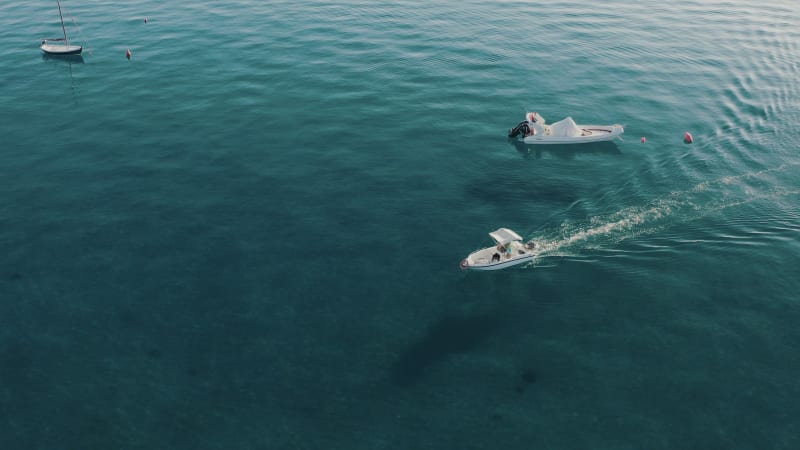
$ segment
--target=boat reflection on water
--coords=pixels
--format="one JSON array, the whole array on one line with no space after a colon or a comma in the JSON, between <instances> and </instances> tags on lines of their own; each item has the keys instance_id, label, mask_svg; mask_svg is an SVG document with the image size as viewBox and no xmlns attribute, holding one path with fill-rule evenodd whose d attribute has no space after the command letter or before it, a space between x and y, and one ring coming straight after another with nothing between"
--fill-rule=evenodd
<instances>
[{"instance_id":1,"label":"boat reflection on water","mask_svg":"<svg viewBox=\"0 0 800 450\"><path fill-rule=\"evenodd\" d=\"M84 64L83 56L79 54L71 55L51 55L43 52L42 56L42 60L60 73L63 69L68 72L70 80L70 90L74 104L77 103L76 92L76 84L73 72L73 65L80 65Z\"/></svg>"},{"instance_id":2,"label":"boat reflection on water","mask_svg":"<svg viewBox=\"0 0 800 450\"><path fill-rule=\"evenodd\" d=\"M514 138L508 138L509 143L525 158L541 159L545 153L555 158L568 160L573 159L580 154L597 154L618 155L622 154L616 142L612 141L606 141L587 144L577 144L539 145L527 144L521 140Z\"/></svg>"},{"instance_id":3,"label":"boat reflection on water","mask_svg":"<svg viewBox=\"0 0 800 450\"><path fill-rule=\"evenodd\" d=\"M52 61L56 63L62 62L69 65L74 64L83 64L84 62L83 56L81 54L69 55L55 55L46 53L42 53L42 59L46 61Z\"/></svg>"}]
</instances>

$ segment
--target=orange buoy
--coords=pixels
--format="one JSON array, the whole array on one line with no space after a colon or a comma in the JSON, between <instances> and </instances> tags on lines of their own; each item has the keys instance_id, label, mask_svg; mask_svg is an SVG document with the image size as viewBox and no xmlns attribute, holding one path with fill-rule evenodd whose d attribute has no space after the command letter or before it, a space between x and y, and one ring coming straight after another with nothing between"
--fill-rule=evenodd
<instances>
[{"instance_id":1,"label":"orange buoy","mask_svg":"<svg viewBox=\"0 0 800 450\"><path fill-rule=\"evenodd\" d=\"M126 57L129 61L131 58L132 54L130 50L131 49L127 49L126 53Z\"/></svg>"},{"instance_id":2,"label":"orange buoy","mask_svg":"<svg viewBox=\"0 0 800 450\"><path fill-rule=\"evenodd\" d=\"M646 139L645 137L641 137L641 143L646 143Z\"/></svg>"},{"instance_id":3,"label":"orange buoy","mask_svg":"<svg viewBox=\"0 0 800 450\"><path fill-rule=\"evenodd\" d=\"M686 144L690 144L693 143L693 136L687 130L684 135L684 141Z\"/></svg>"}]
</instances>

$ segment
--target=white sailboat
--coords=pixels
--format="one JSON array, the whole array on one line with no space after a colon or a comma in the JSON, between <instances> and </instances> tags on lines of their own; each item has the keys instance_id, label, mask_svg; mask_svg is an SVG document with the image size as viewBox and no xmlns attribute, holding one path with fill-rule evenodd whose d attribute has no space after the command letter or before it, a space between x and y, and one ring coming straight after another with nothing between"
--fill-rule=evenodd
<instances>
[{"instance_id":1,"label":"white sailboat","mask_svg":"<svg viewBox=\"0 0 800 450\"><path fill-rule=\"evenodd\" d=\"M63 38L47 38L42 40L41 49L45 54L52 55L80 55L82 51L82 46L74 45L70 45L64 22L60 0L57 0L62 29L63 31Z\"/></svg>"}]
</instances>

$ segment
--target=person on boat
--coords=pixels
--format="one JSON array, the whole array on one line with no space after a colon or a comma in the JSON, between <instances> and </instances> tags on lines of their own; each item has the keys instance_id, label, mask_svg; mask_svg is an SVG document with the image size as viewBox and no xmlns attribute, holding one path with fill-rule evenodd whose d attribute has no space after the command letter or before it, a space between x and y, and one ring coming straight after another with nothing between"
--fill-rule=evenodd
<instances>
[{"instance_id":1,"label":"person on boat","mask_svg":"<svg viewBox=\"0 0 800 450\"><path fill-rule=\"evenodd\" d=\"M500 254L496 252L495 252L492 257L492 262L496 262L500 261Z\"/></svg>"}]
</instances>

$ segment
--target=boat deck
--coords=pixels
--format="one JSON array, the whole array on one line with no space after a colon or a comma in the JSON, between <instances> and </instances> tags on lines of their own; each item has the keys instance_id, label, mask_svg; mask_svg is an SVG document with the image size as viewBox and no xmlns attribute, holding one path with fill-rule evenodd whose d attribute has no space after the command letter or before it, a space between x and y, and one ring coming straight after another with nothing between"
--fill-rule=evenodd
<instances>
[{"instance_id":1,"label":"boat deck","mask_svg":"<svg viewBox=\"0 0 800 450\"><path fill-rule=\"evenodd\" d=\"M470 254L467 260L471 268L492 267L502 268L528 261L532 259L535 255L534 249L527 246L519 242L512 242L503 249L499 246L488 247L477 251Z\"/></svg>"}]
</instances>

